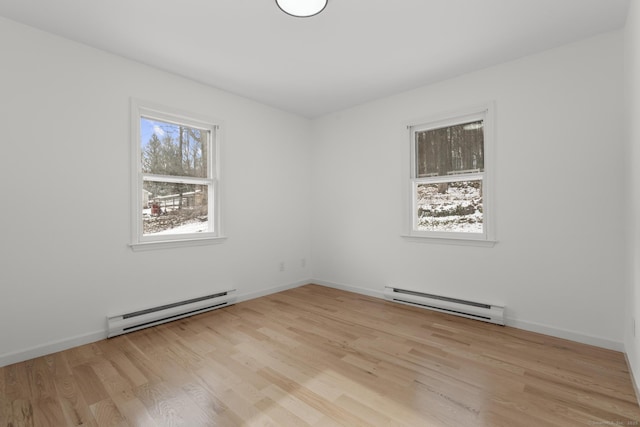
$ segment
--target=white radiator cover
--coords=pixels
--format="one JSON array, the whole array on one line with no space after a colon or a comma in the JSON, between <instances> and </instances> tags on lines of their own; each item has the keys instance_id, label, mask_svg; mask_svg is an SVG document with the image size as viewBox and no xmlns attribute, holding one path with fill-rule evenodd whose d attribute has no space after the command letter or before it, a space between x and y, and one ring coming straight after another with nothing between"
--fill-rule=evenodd
<instances>
[{"instance_id":1,"label":"white radiator cover","mask_svg":"<svg viewBox=\"0 0 640 427\"><path fill-rule=\"evenodd\" d=\"M209 295L136 311L119 315L107 317L108 333L109 338L153 326L202 313L231 305L236 301L235 289L228 289Z\"/></svg>"},{"instance_id":2,"label":"white radiator cover","mask_svg":"<svg viewBox=\"0 0 640 427\"><path fill-rule=\"evenodd\" d=\"M385 299L392 301L417 307L454 315L501 325L505 325L504 316L504 307L495 305L453 298L390 286L386 286L384 292Z\"/></svg>"}]
</instances>

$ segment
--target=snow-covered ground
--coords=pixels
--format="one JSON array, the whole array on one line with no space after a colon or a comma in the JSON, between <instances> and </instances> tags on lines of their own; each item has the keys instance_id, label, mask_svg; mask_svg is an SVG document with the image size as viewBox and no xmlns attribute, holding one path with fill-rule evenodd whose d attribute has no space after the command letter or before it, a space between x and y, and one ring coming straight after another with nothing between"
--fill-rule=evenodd
<instances>
[{"instance_id":1,"label":"snow-covered ground","mask_svg":"<svg viewBox=\"0 0 640 427\"><path fill-rule=\"evenodd\" d=\"M483 233L482 195L480 191L481 181L466 181L462 182L450 183L445 193L439 193L437 184L418 184L418 229L425 231L443 231L477 233Z\"/></svg>"},{"instance_id":2,"label":"snow-covered ground","mask_svg":"<svg viewBox=\"0 0 640 427\"><path fill-rule=\"evenodd\" d=\"M162 235L179 234L198 233L208 231L207 215L202 215L195 218L191 215L185 217L174 212L164 213L160 215L151 215L151 209L143 209L143 226L145 235ZM168 212L166 210L162 212Z\"/></svg>"},{"instance_id":3,"label":"snow-covered ground","mask_svg":"<svg viewBox=\"0 0 640 427\"><path fill-rule=\"evenodd\" d=\"M196 220L191 222L185 223L177 227L154 233L150 233L148 234L155 235L180 234L197 233L202 232L206 232L208 229L208 223L205 221Z\"/></svg>"}]
</instances>

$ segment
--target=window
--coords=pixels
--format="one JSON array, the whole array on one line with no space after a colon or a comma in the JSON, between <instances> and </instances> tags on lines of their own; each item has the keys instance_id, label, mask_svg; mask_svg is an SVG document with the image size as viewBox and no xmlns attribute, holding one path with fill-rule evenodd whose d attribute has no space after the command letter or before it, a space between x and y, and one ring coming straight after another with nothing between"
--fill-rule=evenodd
<instances>
[{"instance_id":1,"label":"window","mask_svg":"<svg viewBox=\"0 0 640 427\"><path fill-rule=\"evenodd\" d=\"M407 126L410 136L409 196L408 237L415 237L483 241L492 241L493 231L490 220L493 214L489 202L492 196L489 176L491 140L492 136L490 109L486 107L424 121Z\"/></svg>"},{"instance_id":2,"label":"window","mask_svg":"<svg viewBox=\"0 0 640 427\"><path fill-rule=\"evenodd\" d=\"M149 106L134 101L132 105L133 175L132 245L133 249L187 245L197 243L210 243L221 237L219 211L219 126L211 120L197 118L191 114L180 113L166 108Z\"/></svg>"}]
</instances>

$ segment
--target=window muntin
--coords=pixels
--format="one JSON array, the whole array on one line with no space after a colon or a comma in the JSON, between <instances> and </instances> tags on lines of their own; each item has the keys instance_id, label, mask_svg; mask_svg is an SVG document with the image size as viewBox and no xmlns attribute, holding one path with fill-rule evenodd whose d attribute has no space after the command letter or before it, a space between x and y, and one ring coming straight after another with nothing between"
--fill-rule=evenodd
<instances>
[{"instance_id":1,"label":"window muntin","mask_svg":"<svg viewBox=\"0 0 640 427\"><path fill-rule=\"evenodd\" d=\"M488 124L487 118L488 110L482 110L475 113L460 115L409 126L411 138L411 189L410 236L479 240L489 240L487 202L487 175L485 167L486 160L485 149Z\"/></svg>"},{"instance_id":2,"label":"window muntin","mask_svg":"<svg viewBox=\"0 0 640 427\"><path fill-rule=\"evenodd\" d=\"M133 247L138 244L196 240L220 237L219 221L217 161L218 141L218 126L210 122L193 118L183 114L174 114L166 109L149 108L133 102L135 130L134 131L136 159L135 163L136 177L135 182Z\"/></svg>"}]
</instances>

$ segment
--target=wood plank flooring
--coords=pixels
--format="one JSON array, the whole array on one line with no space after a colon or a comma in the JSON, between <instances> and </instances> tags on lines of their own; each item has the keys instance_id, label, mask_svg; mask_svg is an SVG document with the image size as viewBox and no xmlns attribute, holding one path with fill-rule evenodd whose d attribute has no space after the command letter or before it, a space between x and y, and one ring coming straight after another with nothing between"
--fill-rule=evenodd
<instances>
[{"instance_id":1,"label":"wood plank flooring","mask_svg":"<svg viewBox=\"0 0 640 427\"><path fill-rule=\"evenodd\" d=\"M639 426L640 414L623 354L524 331L454 317L315 285L308 285L183 320L0 368L0 427L8 426L385 426Z\"/></svg>"}]
</instances>

